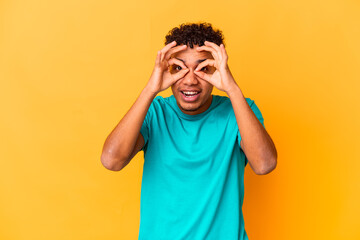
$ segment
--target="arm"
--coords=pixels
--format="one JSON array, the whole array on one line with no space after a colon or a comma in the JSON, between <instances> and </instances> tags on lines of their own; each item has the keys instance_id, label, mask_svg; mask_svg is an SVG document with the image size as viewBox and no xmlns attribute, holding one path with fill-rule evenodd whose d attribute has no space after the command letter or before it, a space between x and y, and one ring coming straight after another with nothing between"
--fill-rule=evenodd
<instances>
[{"instance_id":1,"label":"arm","mask_svg":"<svg viewBox=\"0 0 360 240\"><path fill-rule=\"evenodd\" d=\"M266 174L272 171L277 166L277 152L275 146L270 137L247 103L240 89L236 83L231 73L227 63L228 57L225 48L223 44L218 45L211 42L205 41L205 45L197 48L196 51L207 51L211 52L214 59L208 59L199 64L195 71L197 75L210 83L220 90L226 92L230 99L233 107L237 123L242 139L240 143L242 149L243 149L251 167L256 174ZM199 71L199 70L207 65L216 67L216 71L212 75Z\"/></svg>"},{"instance_id":2,"label":"arm","mask_svg":"<svg viewBox=\"0 0 360 240\"><path fill-rule=\"evenodd\" d=\"M115 171L119 171L127 165L136 154L144 146L144 139L140 132L142 125L152 101L158 93L166 89L186 74L188 70L182 62L176 59L170 59L171 55L176 52L183 50L188 46L185 45L173 47L177 44L175 42L170 43L158 52L155 63L155 67L147 84L129 110L105 140L101 156L101 162L105 168ZM175 74L170 74L170 66L175 63L183 67L183 69Z\"/></svg>"},{"instance_id":3,"label":"arm","mask_svg":"<svg viewBox=\"0 0 360 240\"><path fill-rule=\"evenodd\" d=\"M140 132L140 130L150 105L156 95L150 91L145 87L140 94L133 105L109 135L104 144L101 159L103 166L109 170L118 171L125 167L136 154L144 145L144 140Z\"/></svg>"},{"instance_id":4,"label":"arm","mask_svg":"<svg viewBox=\"0 0 360 240\"><path fill-rule=\"evenodd\" d=\"M243 95L239 87L236 84L231 91L227 92L232 104L234 111L239 130L242 137L240 144L248 160L251 167L256 174L266 174L272 171L276 167L277 163L277 152L274 144L271 138L254 113L251 109Z\"/></svg>"}]
</instances>

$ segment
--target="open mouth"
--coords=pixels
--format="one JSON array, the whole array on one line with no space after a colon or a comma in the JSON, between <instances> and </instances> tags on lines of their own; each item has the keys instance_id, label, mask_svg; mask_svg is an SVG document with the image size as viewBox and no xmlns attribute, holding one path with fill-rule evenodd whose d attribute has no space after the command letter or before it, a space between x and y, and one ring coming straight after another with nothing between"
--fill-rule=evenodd
<instances>
[{"instance_id":1,"label":"open mouth","mask_svg":"<svg viewBox=\"0 0 360 240\"><path fill-rule=\"evenodd\" d=\"M190 101L195 101L198 97L201 91L180 91L182 96L184 100L189 102Z\"/></svg>"},{"instance_id":2,"label":"open mouth","mask_svg":"<svg viewBox=\"0 0 360 240\"><path fill-rule=\"evenodd\" d=\"M201 92L195 91L181 91L182 94L186 97L192 97L197 95Z\"/></svg>"}]
</instances>

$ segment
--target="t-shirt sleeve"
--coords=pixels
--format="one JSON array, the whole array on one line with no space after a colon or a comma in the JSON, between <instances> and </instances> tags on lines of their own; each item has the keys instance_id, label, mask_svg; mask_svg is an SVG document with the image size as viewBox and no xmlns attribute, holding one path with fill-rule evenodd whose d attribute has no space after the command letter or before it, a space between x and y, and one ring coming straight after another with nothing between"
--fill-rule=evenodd
<instances>
[{"instance_id":1,"label":"t-shirt sleeve","mask_svg":"<svg viewBox=\"0 0 360 240\"><path fill-rule=\"evenodd\" d=\"M141 149L143 152L146 148L147 142L148 142L149 132L149 125L147 120L146 117L145 118L140 130L140 134L143 136L144 140L144 144L142 148Z\"/></svg>"},{"instance_id":2,"label":"t-shirt sleeve","mask_svg":"<svg viewBox=\"0 0 360 240\"><path fill-rule=\"evenodd\" d=\"M144 145L141 150L142 151L146 151L147 146L149 138L151 125L151 117L153 113L154 109L153 103L156 98L155 98L151 104L148 110L142 125L140 130L140 134L143 136L144 140Z\"/></svg>"},{"instance_id":3,"label":"t-shirt sleeve","mask_svg":"<svg viewBox=\"0 0 360 240\"><path fill-rule=\"evenodd\" d=\"M256 104L255 105L255 101L250 99L251 98L246 98L247 101L249 105L253 112L265 129L266 129L264 123L264 119L260 110ZM238 144L240 148L241 146L240 142L241 140L241 136L239 130L237 130L237 134ZM245 156L245 167L248 161L248 160Z\"/></svg>"}]
</instances>

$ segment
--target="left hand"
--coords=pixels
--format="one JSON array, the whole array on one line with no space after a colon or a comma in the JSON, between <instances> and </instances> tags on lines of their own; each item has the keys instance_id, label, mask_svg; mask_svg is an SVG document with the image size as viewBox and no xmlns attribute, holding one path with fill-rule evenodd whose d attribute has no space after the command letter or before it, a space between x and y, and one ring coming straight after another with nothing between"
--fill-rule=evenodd
<instances>
[{"instance_id":1,"label":"left hand","mask_svg":"<svg viewBox=\"0 0 360 240\"><path fill-rule=\"evenodd\" d=\"M237 86L237 85L231 73L227 63L228 57L224 45L222 44L219 46L213 42L205 41L205 45L200 47L195 48L198 51L210 51L214 59L208 59L200 63L197 67L194 72L197 75L201 78L207 81L218 89L227 93L232 89ZM204 67L208 66L215 67L216 69L212 74L201 71Z\"/></svg>"}]
</instances>

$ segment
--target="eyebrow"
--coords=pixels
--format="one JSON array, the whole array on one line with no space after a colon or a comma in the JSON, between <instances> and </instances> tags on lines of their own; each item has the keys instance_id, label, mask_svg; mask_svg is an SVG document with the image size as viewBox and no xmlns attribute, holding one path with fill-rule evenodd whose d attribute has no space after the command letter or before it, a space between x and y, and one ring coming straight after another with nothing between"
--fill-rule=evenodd
<instances>
[{"instance_id":1,"label":"eyebrow","mask_svg":"<svg viewBox=\"0 0 360 240\"><path fill-rule=\"evenodd\" d=\"M198 64L208 59L200 59L198 60L197 61ZM185 61L179 58L175 58L181 61L185 64Z\"/></svg>"}]
</instances>

